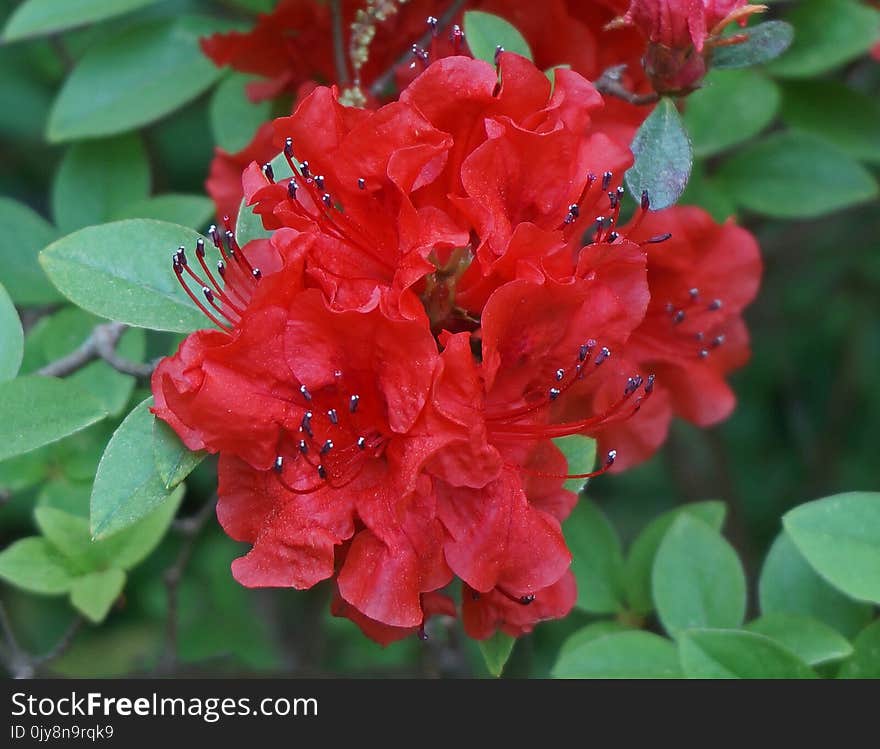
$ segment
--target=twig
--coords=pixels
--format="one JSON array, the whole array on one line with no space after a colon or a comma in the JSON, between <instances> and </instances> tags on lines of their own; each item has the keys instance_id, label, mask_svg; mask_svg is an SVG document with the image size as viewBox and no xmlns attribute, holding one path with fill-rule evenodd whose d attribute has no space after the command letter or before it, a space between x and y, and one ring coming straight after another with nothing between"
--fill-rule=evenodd
<instances>
[{"instance_id":1,"label":"twig","mask_svg":"<svg viewBox=\"0 0 880 749\"><path fill-rule=\"evenodd\" d=\"M332 19L332 28L334 61L336 72L337 82L341 87L348 84L350 80L346 59L343 32L343 18L341 4L341 0L331 0L330 6Z\"/></svg>"},{"instance_id":2,"label":"twig","mask_svg":"<svg viewBox=\"0 0 880 749\"><path fill-rule=\"evenodd\" d=\"M125 359L117 353L116 348L123 334L128 326L119 322L109 322L97 325L83 343L71 353L52 362L38 370L38 374L46 376L62 377L72 374L93 361L100 359L121 373L137 377L149 378L154 368L154 364L143 364Z\"/></svg>"},{"instance_id":3,"label":"twig","mask_svg":"<svg viewBox=\"0 0 880 749\"><path fill-rule=\"evenodd\" d=\"M622 76L626 68L626 63L607 68L594 83L595 88L601 93L619 98L631 104L639 106L649 105L655 103L659 100L659 95L655 92L644 94L638 94L628 90L622 83Z\"/></svg>"},{"instance_id":4,"label":"twig","mask_svg":"<svg viewBox=\"0 0 880 749\"><path fill-rule=\"evenodd\" d=\"M179 605L179 585L193 553L196 540L213 514L217 500L215 496L205 504L195 515L175 521L173 527L185 537L174 563L165 571L164 578L167 602L165 644L164 652L157 670L171 673L178 663Z\"/></svg>"},{"instance_id":5,"label":"twig","mask_svg":"<svg viewBox=\"0 0 880 749\"><path fill-rule=\"evenodd\" d=\"M391 82L399 65L403 64L412 56L409 49L399 57L389 68L376 78L370 87L371 96L378 97ZM465 4L465 0L456 0L439 19L436 27L438 33L451 23L454 18ZM430 29L416 42L417 46L424 47L428 45L435 30Z\"/></svg>"},{"instance_id":6,"label":"twig","mask_svg":"<svg viewBox=\"0 0 880 749\"><path fill-rule=\"evenodd\" d=\"M37 673L40 667L64 654L70 647L84 620L81 616L77 615L57 643L42 655L33 655L22 649L15 636L5 608L0 601L0 626L2 630L8 652L4 658L5 663L13 678L33 678Z\"/></svg>"}]
</instances>

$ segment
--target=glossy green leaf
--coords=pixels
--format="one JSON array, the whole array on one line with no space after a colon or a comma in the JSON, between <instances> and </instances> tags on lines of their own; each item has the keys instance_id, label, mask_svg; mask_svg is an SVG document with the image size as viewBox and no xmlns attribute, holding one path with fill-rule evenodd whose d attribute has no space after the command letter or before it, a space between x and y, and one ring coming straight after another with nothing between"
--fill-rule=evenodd
<instances>
[{"instance_id":1,"label":"glossy green leaf","mask_svg":"<svg viewBox=\"0 0 880 749\"><path fill-rule=\"evenodd\" d=\"M564 437L553 439L555 446L560 449L565 456L567 461L569 474L583 474L592 472L596 464L596 440L582 435L572 435ZM586 483L586 479L567 479L564 484L565 488L576 493L582 491Z\"/></svg>"},{"instance_id":2,"label":"glossy green leaf","mask_svg":"<svg viewBox=\"0 0 880 749\"><path fill-rule=\"evenodd\" d=\"M9 42L27 38L48 35L79 26L97 22L127 13L154 3L157 0L25 0L14 11L2 33L3 40Z\"/></svg>"},{"instance_id":3,"label":"glossy green leaf","mask_svg":"<svg viewBox=\"0 0 880 749\"><path fill-rule=\"evenodd\" d=\"M782 519L787 534L813 569L836 588L854 599L880 604L880 492L850 492L803 504L788 512Z\"/></svg>"},{"instance_id":4,"label":"glossy green leaf","mask_svg":"<svg viewBox=\"0 0 880 749\"><path fill-rule=\"evenodd\" d=\"M858 679L880 679L880 621L876 621L864 629L856 638L854 642L854 655L844 663L837 678Z\"/></svg>"},{"instance_id":5,"label":"glossy green leaf","mask_svg":"<svg viewBox=\"0 0 880 749\"><path fill-rule=\"evenodd\" d=\"M762 614L787 614L807 616L819 620L839 631L844 637L853 638L872 618L871 606L851 599L836 590L811 568L786 533L782 533L773 544L763 566L759 580L759 600Z\"/></svg>"},{"instance_id":6,"label":"glossy green leaf","mask_svg":"<svg viewBox=\"0 0 880 749\"><path fill-rule=\"evenodd\" d=\"M825 138L853 158L880 164L880 102L874 97L867 96L841 83L824 80L788 81L783 88L782 116L789 125Z\"/></svg>"},{"instance_id":7,"label":"glossy green leaf","mask_svg":"<svg viewBox=\"0 0 880 749\"><path fill-rule=\"evenodd\" d=\"M694 156L701 158L716 154L753 137L766 128L773 120L779 107L780 95L778 86L771 80L755 71L712 72L705 80L703 87L688 97L684 117L684 122L693 144Z\"/></svg>"},{"instance_id":8,"label":"glossy green leaf","mask_svg":"<svg viewBox=\"0 0 880 749\"><path fill-rule=\"evenodd\" d=\"M23 356L24 336L20 319L15 307L4 286L0 283L0 381L10 380L15 377L19 370Z\"/></svg>"},{"instance_id":9,"label":"glossy green leaf","mask_svg":"<svg viewBox=\"0 0 880 749\"><path fill-rule=\"evenodd\" d=\"M845 153L827 141L807 133L787 132L773 135L743 149L723 164L716 175L725 192L738 204L758 214L780 218L806 218L819 216L872 199L877 195L877 183L870 173Z\"/></svg>"},{"instance_id":10,"label":"glossy green leaf","mask_svg":"<svg viewBox=\"0 0 880 749\"><path fill-rule=\"evenodd\" d=\"M137 128L160 119L208 89L222 72L201 53L197 39L206 31L202 19L185 16L173 21L151 21L106 37L88 49L66 81L54 104L46 134L51 142L112 135Z\"/></svg>"},{"instance_id":11,"label":"glossy green leaf","mask_svg":"<svg viewBox=\"0 0 880 749\"><path fill-rule=\"evenodd\" d=\"M626 172L625 180L631 194L638 200L645 190L649 193L652 209L658 210L671 206L677 201L686 187L692 166L693 158L692 146L683 122L673 101L668 98L663 98L639 128L631 145L635 161L632 167Z\"/></svg>"},{"instance_id":12,"label":"glossy green leaf","mask_svg":"<svg viewBox=\"0 0 880 749\"><path fill-rule=\"evenodd\" d=\"M73 578L66 561L46 540L40 537L29 537L14 542L0 553L0 578L17 587L35 593L50 595L62 594L70 589Z\"/></svg>"},{"instance_id":13,"label":"glossy green leaf","mask_svg":"<svg viewBox=\"0 0 880 749\"><path fill-rule=\"evenodd\" d=\"M191 451L185 446L177 435L166 423L159 419L154 419L152 430L152 446L155 466L167 489L173 488L186 478L201 462L208 455L203 451Z\"/></svg>"},{"instance_id":14,"label":"glossy green leaf","mask_svg":"<svg viewBox=\"0 0 880 749\"><path fill-rule=\"evenodd\" d=\"M0 441L0 460L23 453L56 441L81 430L105 417L108 412L95 398L72 383L54 378L29 375L0 383L0 422L3 426L4 439Z\"/></svg>"},{"instance_id":15,"label":"glossy green leaf","mask_svg":"<svg viewBox=\"0 0 880 749\"><path fill-rule=\"evenodd\" d=\"M500 631L498 631L489 638L478 642L479 648L483 656L487 669L492 676L500 677L516 643L516 639Z\"/></svg>"},{"instance_id":16,"label":"glossy green leaf","mask_svg":"<svg viewBox=\"0 0 880 749\"><path fill-rule=\"evenodd\" d=\"M149 514L152 510L164 502L170 493L157 470L153 455L153 426L154 418L149 409L153 399L148 398L137 406L119 426L107 446L98 468L91 497L91 531L94 538L106 537L127 527Z\"/></svg>"},{"instance_id":17,"label":"glossy green leaf","mask_svg":"<svg viewBox=\"0 0 880 749\"><path fill-rule=\"evenodd\" d=\"M657 551L652 572L652 596L660 620L667 632L676 637L682 630L698 627L737 627L743 622L746 604L746 584L744 571L735 551L719 533L701 520L686 514L680 514L675 520L665 535Z\"/></svg>"},{"instance_id":18,"label":"glossy green leaf","mask_svg":"<svg viewBox=\"0 0 880 749\"><path fill-rule=\"evenodd\" d=\"M657 551L668 530L680 514L687 514L699 519L715 530L720 532L726 513L726 508L722 502L714 501L687 504L664 513L650 522L635 540L629 550L623 570L623 580L628 606L632 611L644 614L653 610L653 602L651 596L651 578L653 566Z\"/></svg>"},{"instance_id":19,"label":"glossy green leaf","mask_svg":"<svg viewBox=\"0 0 880 749\"><path fill-rule=\"evenodd\" d=\"M597 506L588 500L582 498L564 525L564 533L573 557L571 568L577 580L578 588L578 597L576 605L579 609L592 613L615 613L623 609L620 580L623 564L623 559L620 541L609 521Z\"/></svg>"},{"instance_id":20,"label":"glossy green leaf","mask_svg":"<svg viewBox=\"0 0 880 749\"><path fill-rule=\"evenodd\" d=\"M682 205L696 205L709 212L717 222L722 223L736 213L736 206L723 189L724 185L714 178L705 176L701 161L696 161L694 165L687 187L680 200Z\"/></svg>"},{"instance_id":21,"label":"glossy green leaf","mask_svg":"<svg viewBox=\"0 0 880 749\"><path fill-rule=\"evenodd\" d=\"M56 224L63 233L69 233L83 227L108 221L121 207L148 197L150 190L150 169L144 144L137 134L126 134L113 138L75 143L67 151L55 176L52 187L52 207Z\"/></svg>"},{"instance_id":22,"label":"glossy green leaf","mask_svg":"<svg viewBox=\"0 0 880 749\"><path fill-rule=\"evenodd\" d=\"M577 630L564 641L560 648L558 657L559 661L568 653L574 651L587 643L610 634L631 631L632 628L615 619L603 619L591 623Z\"/></svg>"},{"instance_id":23,"label":"glossy green leaf","mask_svg":"<svg viewBox=\"0 0 880 749\"><path fill-rule=\"evenodd\" d=\"M781 645L767 637L751 632L736 630L703 629L683 632L679 639L679 650L681 665L686 677L696 679L816 679L816 674L802 661Z\"/></svg>"},{"instance_id":24,"label":"glossy green leaf","mask_svg":"<svg viewBox=\"0 0 880 749\"><path fill-rule=\"evenodd\" d=\"M467 44L475 58L494 64L497 46L501 46L505 51L515 53L529 59L533 59L531 51L528 44L520 32L509 22L495 15L479 11L467 11L464 15L463 25Z\"/></svg>"},{"instance_id":25,"label":"glossy green leaf","mask_svg":"<svg viewBox=\"0 0 880 749\"><path fill-rule=\"evenodd\" d=\"M112 568L107 570L95 572L76 578L72 583L70 593L71 602L76 609L92 622L97 624L104 620L113 604L121 593L126 581L126 573L120 569Z\"/></svg>"},{"instance_id":26,"label":"glossy green leaf","mask_svg":"<svg viewBox=\"0 0 880 749\"><path fill-rule=\"evenodd\" d=\"M128 204L114 213L109 219L113 220L132 219L138 218L159 220L195 229L199 229L205 226L211 219L214 213L214 203L209 199L200 195L178 194L163 194Z\"/></svg>"},{"instance_id":27,"label":"glossy green leaf","mask_svg":"<svg viewBox=\"0 0 880 749\"><path fill-rule=\"evenodd\" d=\"M223 80L214 91L210 104L210 115L215 144L226 151L234 153L244 149L251 141L260 125L272 119L272 103L269 99L255 103L249 99L245 90L248 83L254 81L256 77L234 73Z\"/></svg>"},{"instance_id":28,"label":"glossy green leaf","mask_svg":"<svg viewBox=\"0 0 880 749\"><path fill-rule=\"evenodd\" d=\"M25 205L9 199L0 197L0 223L4 230L0 233L0 283L4 284L10 296L15 303L23 306L49 304L60 301L63 297L50 283L38 262L38 253L57 236L57 232L48 222Z\"/></svg>"},{"instance_id":29,"label":"glossy green leaf","mask_svg":"<svg viewBox=\"0 0 880 749\"><path fill-rule=\"evenodd\" d=\"M774 75L790 77L811 77L838 67L868 51L880 36L880 13L864 4L853 0L802 0L785 17L795 28L794 42L787 53L769 65L769 69Z\"/></svg>"},{"instance_id":30,"label":"glossy green leaf","mask_svg":"<svg viewBox=\"0 0 880 749\"><path fill-rule=\"evenodd\" d=\"M54 284L75 304L96 314L140 327L179 332L187 332L210 325L206 317L197 309L177 282L171 263L171 255L182 244L191 251L200 235L187 227L146 219L132 219L82 229L55 242L41 253L41 263Z\"/></svg>"},{"instance_id":31,"label":"glossy green leaf","mask_svg":"<svg viewBox=\"0 0 880 749\"><path fill-rule=\"evenodd\" d=\"M608 634L588 641L561 654L551 674L556 678L603 679L654 679L681 678L681 669L676 648L670 640L651 633L640 631L627 631Z\"/></svg>"},{"instance_id":32,"label":"glossy green leaf","mask_svg":"<svg viewBox=\"0 0 880 749\"><path fill-rule=\"evenodd\" d=\"M853 654L853 648L848 641L834 629L823 623L811 618L786 614L768 614L751 622L745 627L750 631L763 635L779 643L806 663L812 666L844 659Z\"/></svg>"},{"instance_id":33,"label":"glossy green leaf","mask_svg":"<svg viewBox=\"0 0 880 749\"><path fill-rule=\"evenodd\" d=\"M733 34L748 34L748 39L744 42L735 45L716 47L712 57L712 67L719 69L732 69L750 67L768 62L780 56L791 46L795 33L790 23L778 20L772 20L744 29L734 29Z\"/></svg>"}]
</instances>

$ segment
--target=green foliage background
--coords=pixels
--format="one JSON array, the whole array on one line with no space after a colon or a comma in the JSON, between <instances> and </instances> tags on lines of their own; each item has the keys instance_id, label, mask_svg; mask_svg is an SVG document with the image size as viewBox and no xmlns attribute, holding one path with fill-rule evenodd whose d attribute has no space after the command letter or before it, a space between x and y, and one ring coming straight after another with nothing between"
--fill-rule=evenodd
<instances>
[{"instance_id":1,"label":"green foliage background","mask_svg":"<svg viewBox=\"0 0 880 749\"><path fill-rule=\"evenodd\" d=\"M228 566L241 549L209 521L191 545L185 520L199 513L215 488L215 463L184 457L168 435L154 435L142 404L123 429L163 447L161 476L122 475L139 460L119 437L120 459L98 468L109 439L126 415L149 396L144 383L96 361L56 387L27 376L83 343L109 302L127 281L94 289L67 267L62 244L46 254L45 267L76 308L49 282L36 257L48 244L78 229L115 220L151 219L203 229L213 213L202 187L215 144L238 150L273 109L245 102L245 77L216 69L198 53L197 37L213 30L244 27L272 0L76 0L82 25L58 31L59 14L38 12L55 3L28 0L35 10L28 23L8 27L0 53L0 292L0 381L21 375L0 392L0 425L27 420L29 432L0 438L0 578L0 597L21 651L49 653L81 611L87 620L63 655L35 666L39 673L85 676L136 674L450 675L571 676L880 676L880 509L876 433L880 418L880 218L876 182L880 160L880 63L864 56L880 33L880 14L855 0L815 0L774 4L774 14L795 25L795 43L780 59L760 67L712 71L704 89L690 97L683 118L696 158L684 202L702 205L720 219L733 214L759 236L767 266L760 297L745 315L753 338L753 361L732 379L740 404L729 422L705 432L677 422L663 451L642 467L594 482L566 528L582 590L576 611L564 621L544 624L514 647L501 636L481 650L454 626L434 631L427 646L414 638L384 649L363 638L352 623L328 616L326 591L250 591L234 583ZM130 311L157 330L129 329L119 349L131 361L148 362L175 349L189 311L160 306ZM96 258L151 256L150 243L176 247L174 230L128 231L116 225L87 234ZM102 487L130 483L127 501L90 525L105 540L89 541L89 504ZM0 0L0 25L22 2ZM166 578L182 570L175 596L168 597ZM137 503L139 524L112 536L131 520ZM11 545L28 536L28 547L11 554ZM55 421L43 424L35 415L52 411ZM857 490L863 491L816 503L811 500ZM89 272L113 274L109 261ZM26 338L15 333L17 307ZM46 445L45 433L69 436ZM169 635L169 612L178 626Z\"/></svg>"}]
</instances>

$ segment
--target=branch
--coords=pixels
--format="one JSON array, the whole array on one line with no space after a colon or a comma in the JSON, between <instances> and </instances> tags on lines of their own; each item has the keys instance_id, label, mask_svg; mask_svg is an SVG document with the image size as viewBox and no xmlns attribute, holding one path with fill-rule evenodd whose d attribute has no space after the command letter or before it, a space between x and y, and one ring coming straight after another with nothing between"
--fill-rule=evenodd
<instances>
[{"instance_id":1,"label":"branch","mask_svg":"<svg viewBox=\"0 0 880 749\"><path fill-rule=\"evenodd\" d=\"M376 98L392 81L398 66L405 63L411 56L412 52L408 49L406 53L400 56L389 68L376 78L370 87L370 94ZM437 33L446 28L452 21L465 4L465 0L456 0L438 20ZM416 46L425 47L430 43L434 31L430 29L417 41Z\"/></svg>"},{"instance_id":2,"label":"branch","mask_svg":"<svg viewBox=\"0 0 880 749\"><path fill-rule=\"evenodd\" d=\"M337 82L341 87L349 83L350 79L346 62L343 32L343 20L341 4L341 0L331 0L330 5L332 20L332 29L334 61L336 72Z\"/></svg>"},{"instance_id":3,"label":"branch","mask_svg":"<svg viewBox=\"0 0 880 749\"><path fill-rule=\"evenodd\" d=\"M602 94L616 97L636 106L643 106L655 103L659 100L659 95L655 92L644 94L638 94L628 90L622 83L622 76L626 68L625 63L607 68L594 83L595 88Z\"/></svg>"},{"instance_id":4,"label":"branch","mask_svg":"<svg viewBox=\"0 0 880 749\"><path fill-rule=\"evenodd\" d=\"M97 325L83 343L71 353L44 366L36 373L45 376L63 377L72 374L93 361L100 359L104 361L114 369L124 374L145 378L150 377L154 368L154 364L143 364L125 359L117 353L116 348L123 334L128 326L119 322L110 322Z\"/></svg>"},{"instance_id":5,"label":"branch","mask_svg":"<svg viewBox=\"0 0 880 749\"><path fill-rule=\"evenodd\" d=\"M217 500L216 495L204 505L195 515L175 521L173 528L184 536L183 543L173 564L164 573L167 605L165 643L164 652L156 669L162 672L172 672L178 662L178 642L179 624L178 620L179 586L192 555L197 538L213 514L215 509Z\"/></svg>"},{"instance_id":6,"label":"branch","mask_svg":"<svg viewBox=\"0 0 880 749\"><path fill-rule=\"evenodd\" d=\"M33 655L21 648L15 636L5 608L0 601L0 626L2 630L8 652L4 658L5 663L13 678L33 678L41 666L63 655L70 647L84 620L80 615L76 616L56 644L48 651L41 655Z\"/></svg>"}]
</instances>

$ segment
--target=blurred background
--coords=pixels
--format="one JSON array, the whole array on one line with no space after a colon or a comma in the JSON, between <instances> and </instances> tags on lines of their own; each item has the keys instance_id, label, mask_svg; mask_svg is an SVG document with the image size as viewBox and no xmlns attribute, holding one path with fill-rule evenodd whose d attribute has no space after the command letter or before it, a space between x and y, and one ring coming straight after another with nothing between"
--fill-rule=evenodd
<instances>
[{"instance_id":1,"label":"blurred background","mask_svg":"<svg viewBox=\"0 0 880 749\"><path fill-rule=\"evenodd\" d=\"M732 112L717 110L712 86L693 96L687 116L699 160L684 202L701 203L720 219L733 214L759 237L767 265L760 296L745 315L754 341L752 362L732 378L739 406L728 422L705 432L677 422L664 449L647 463L628 472L595 480L587 490L627 543L660 512L691 500L722 499L728 506L725 534L740 554L749 577L753 611L757 576L784 512L797 504L846 490L880 490L876 432L880 422L880 210L875 197L849 194L851 169L876 175L880 159L880 62L866 55L864 45L823 65L712 74L709 84L740 100ZM216 144L237 151L272 107L253 108L242 98L243 77L215 69L207 85L155 122L108 141L48 142L45 133L52 106L70 70L96 45L136 24L198 13L201 32L252 24L254 11L271 9L271 0L154 2L125 16L43 38L4 43L0 48L0 275L18 305L28 335L23 371L33 370L75 347L96 321L55 296L35 267L24 281L11 266L86 220L58 214L59 174L73 147L95 160L114 147L145 154L151 195L182 194L195 196L186 216L204 227L212 215L203 186ZM66 653L46 665L44 673L79 676L136 674L435 675L486 675L478 649L454 626L436 631L427 644L412 638L384 649L364 638L350 621L332 618L327 611L329 591L245 590L231 579L228 563L242 551L211 519L198 531L178 522L144 563L132 570L123 595L102 625L80 627ZM119 417L27 455L0 463L0 547L34 532L34 505L77 502L88 496L98 459ZM36 654L51 650L76 616L66 598L35 596L0 582L0 597L20 646ZM506 673L512 676L547 676L565 636L592 619L578 611L564 621L544 624L517 645ZM216 487L215 465L207 459L188 480L181 517L199 512ZM774 176L774 142L803 135L800 159L787 183ZM805 30L795 45L837 44L797 15L807 3L774 4L774 13ZM151 333L127 345L146 362L173 349L174 336ZM105 382L128 407L146 397L145 382ZM761 111L738 113L754 82L742 76L758 76L769 93ZM183 573L173 601L165 581L178 568ZM106 189L100 168L81 191ZM0 0L0 27L18 3ZM176 608L176 631L169 632L169 603ZM180 658L170 657L169 638L176 641ZM728 122L705 123L707 111ZM229 133L229 118L240 124Z\"/></svg>"}]
</instances>

